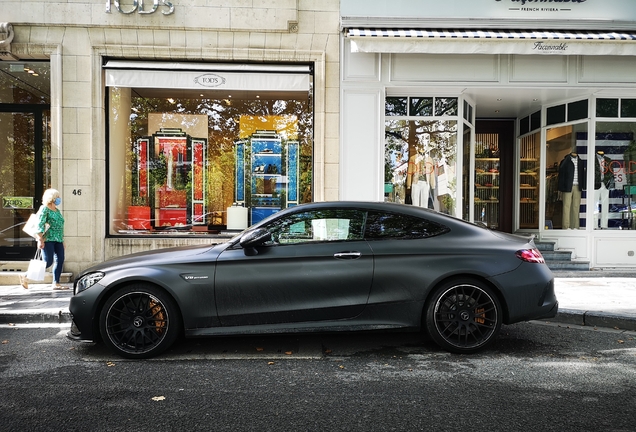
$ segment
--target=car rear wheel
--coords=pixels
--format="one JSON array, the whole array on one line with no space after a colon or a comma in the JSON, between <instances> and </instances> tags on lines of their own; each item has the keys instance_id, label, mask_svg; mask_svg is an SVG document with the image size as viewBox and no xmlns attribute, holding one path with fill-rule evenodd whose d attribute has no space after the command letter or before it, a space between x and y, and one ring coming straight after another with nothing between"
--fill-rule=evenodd
<instances>
[{"instance_id":1,"label":"car rear wheel","mask_svg":"<svg viewBox=\"0 0 636 432\"><path fill-rule=\"evenodd\" d=\"M147 358L157 355L165 350L174 343L180 331L181 324L178 310L173 300L164 292L158 288L147 284L138 284L122 288L109 297L101 311L99 324L101 336L105 344L115 352L123 357L136 359Z\"/></svg>"},{"instance_id":2,"label":"car rear wheel","mask_svg":"<svg viewBox=\"0 0 636 432\"><path fill-rule=\"evenodd\" d=\"M500 329L502 321L502 313L500 304L497 297L491 289L481 282L469 279L456 280L439 287L433 294L427 305L425 313L425 326L431 338L440 346L448 351L456 353L470 353L478 351L493 342Z\"/></svg>"}]
</instances>

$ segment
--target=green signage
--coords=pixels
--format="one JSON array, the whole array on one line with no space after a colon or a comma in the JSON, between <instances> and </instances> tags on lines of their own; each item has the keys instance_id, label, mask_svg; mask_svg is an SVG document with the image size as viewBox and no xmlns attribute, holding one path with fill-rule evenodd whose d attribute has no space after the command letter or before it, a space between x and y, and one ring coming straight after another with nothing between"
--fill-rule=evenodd
<instances>
[{"instance_id":1,"label":"green signage","mask_svg":"<svg viewBox=\"0 0 636 432\"><path fill-rule=\"evenodd\" d=\"M3 209L33 209L34 201L33 197L2 197L2 205Z\"/></svg>"}]
</instances>

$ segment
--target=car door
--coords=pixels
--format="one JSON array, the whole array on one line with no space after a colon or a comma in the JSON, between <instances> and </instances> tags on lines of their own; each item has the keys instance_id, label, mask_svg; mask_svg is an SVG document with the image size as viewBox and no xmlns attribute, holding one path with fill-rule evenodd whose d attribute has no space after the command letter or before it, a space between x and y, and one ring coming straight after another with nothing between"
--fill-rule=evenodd
<instances>
[{"instance_id":1,"label":"car door","mask_svg":"<svg viewBox=\"0 0 636 432\"><path fill-rule=\"evenodd\" d=\"M368 243L363 240L362 233L365 211L350 209L322 208L297 212L275 221L265 227L272 234L272 240L252 251L246 251L238 246L227 249L218 257L215 280L215 293L218 315L222 325L260 325L348 319L360 314L367 304L373 276L373 256Z\"/></svg>"}]
</instances>

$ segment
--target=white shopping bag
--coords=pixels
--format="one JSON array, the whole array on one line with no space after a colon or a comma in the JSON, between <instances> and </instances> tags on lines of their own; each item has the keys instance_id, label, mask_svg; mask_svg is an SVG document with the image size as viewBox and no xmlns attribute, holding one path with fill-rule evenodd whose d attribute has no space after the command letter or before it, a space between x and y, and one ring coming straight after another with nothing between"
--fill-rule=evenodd
<instances>
[{"instance_id":1,"label":"white shopping bag","mask_svg":"<svg viewBox=\"0 0 636 432\"><path fill-rule=\"evenodd\" d=\"M38 228L40 215L43 209L43 206L41 206L36 214L31 214L29 218L23 227L23 231L32 237L37 238ZM45 224L45 233L49 228L48 224Z\"/></svg>"},{"instance_id":2,"label":"white shopping bag","mask_svg":"<svg viewBox=\"0 0 636 432\"><path fill-rule=\"evenodd\" d=\"M46 261L43 260L41 249L38 249L33 259L30 261L28 269L26 273L26 278L33 281L43 281L45 276L46 265Z\"/></svg>"}]
</instances>

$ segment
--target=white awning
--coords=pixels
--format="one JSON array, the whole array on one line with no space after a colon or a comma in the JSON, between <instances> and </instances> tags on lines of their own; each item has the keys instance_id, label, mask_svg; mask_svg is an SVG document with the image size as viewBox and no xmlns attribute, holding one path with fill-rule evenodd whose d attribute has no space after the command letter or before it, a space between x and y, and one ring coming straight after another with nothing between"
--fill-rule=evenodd
<instances>
[{"instance_id":1,"label":"white awning","mask_svg":"<svg viewBox=\"0 0 636 432\"><path fill-rule=\"evenodd\" d=\"M242 90L247 91L308 91L310 87L310 71L309 66L303 65L296 66L280 65L258 65L254 67L249 65L187 63L136 62L118 61L108 61L104 67L106 86L113 87L190 89Z\"/></svg>"},{"instance_id":2,"label":"white awning","mask_svg":"<svg viewBox=\"0 0 636 432\"><path fill-rule=\"evenodd\" d=\"M391 29L346 29L345 34L351 41L351 52L388 53L476 54L523 54L546 55L636 55L636 33L626 32L523 31L497 30Z\"/></svg>"}]
</instances>

